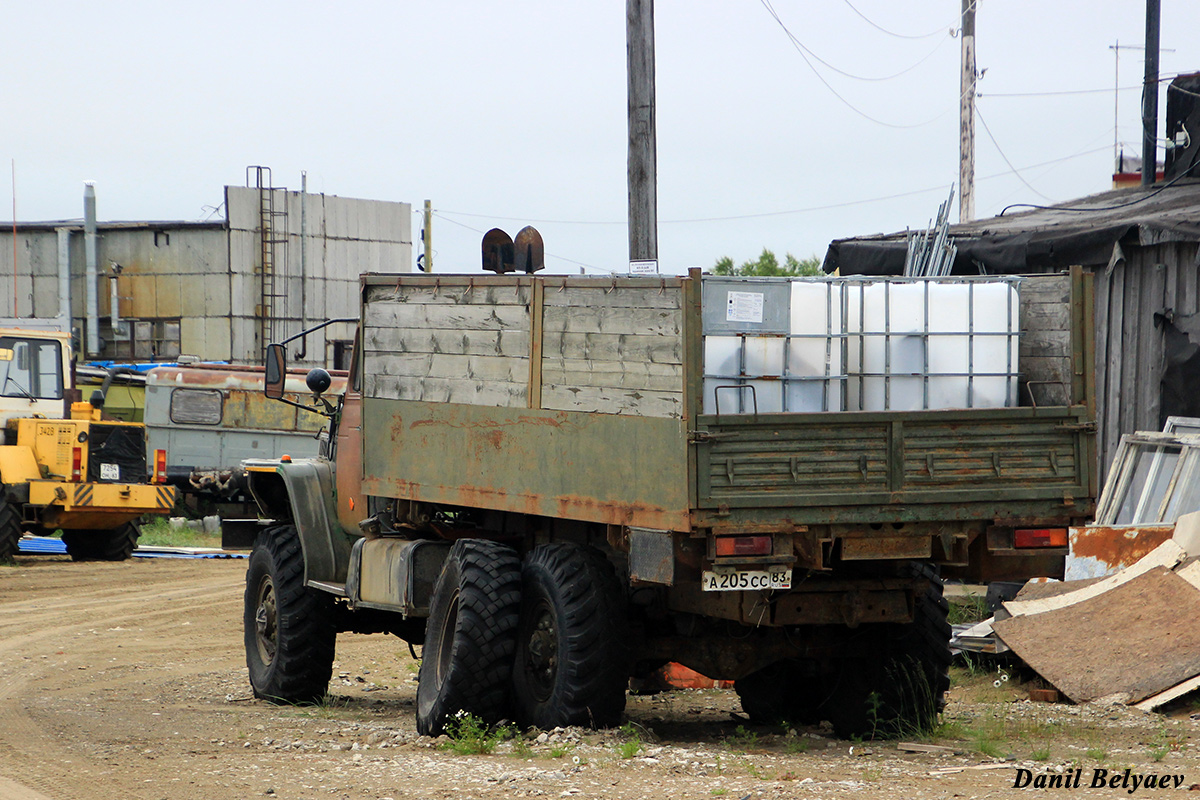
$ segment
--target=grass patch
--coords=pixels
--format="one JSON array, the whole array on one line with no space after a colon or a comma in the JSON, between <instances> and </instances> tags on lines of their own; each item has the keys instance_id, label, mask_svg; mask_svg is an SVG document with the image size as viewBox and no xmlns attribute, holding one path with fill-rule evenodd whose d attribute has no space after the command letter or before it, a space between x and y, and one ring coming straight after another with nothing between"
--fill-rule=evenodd
<instances>
[{"instance_id":1,"label":"grass patch","mask_svg":"<svg viewBox=\"0 0 1200 800\"><path fill-rule=\"evenodd\" d=\"M627 723L620 728L622 734L626 737L624 741L619 742L614 748L616 755L622 759L628 759L632 758L642 751L644 746L638 729L631 723Z\"/></svg>"},{"instance_id":2,"label":"grass patch","mask_svg":"<svg viewBox=\"0 0 1200 800\"><path fill-rule=\"evenodd\" d=\"M985 620L993 615L987 603L986 596L980 595L965 595L951 598L947 598L949 605L947 618L951 625L960 624L972 624Z\"/></svg>"},{"instance_id":3,"label":"grass patch","mask_svg":"<svg viewBox=\"0 0 1200 800\"><path fill-rule=\"evenodd\" d=\"M207 533L190 529L171 526L167 519L159 517L141 526L141 535L138 541L139 545L166 547L181 547L185 548L198 547L221 548L221 535L219 530L215 533Z\"/></svg>"},{"instance_id":4,"label":"grass patch","mask_svg":"<svg viewBox=\"0 0 1200 800\"><path fill-rule=\"evenodd\" d=\"M491 754L499 743L515 737L518 731L512 726L491 727L472 714L460 711L445 725L445 733L449 740L441 745L440 749L446 750L462 755L482 755Z\"/></svg>"},{"instance_id":5,"label":"grass patch","mask_svg":"<svg viewBox=\"0 0 1200 800\"><path fill-rule=\"evenodd\" d=\"M726 744L732 748L743 752L758 746L758 734L745 728L743 725L738 725L732 735L726 738Z\"/></svg>"}]
</instances>

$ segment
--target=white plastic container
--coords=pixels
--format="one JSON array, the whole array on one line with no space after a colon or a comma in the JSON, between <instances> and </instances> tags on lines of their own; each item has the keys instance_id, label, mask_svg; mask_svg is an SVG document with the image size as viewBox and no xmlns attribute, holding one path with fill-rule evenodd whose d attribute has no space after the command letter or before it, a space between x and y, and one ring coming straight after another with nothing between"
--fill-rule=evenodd
<instances>
[{"instance_id":1,"label":"white plastic container","mask_svg":"<svg viewBox=\"0 0 1200 800\"><path fill-rule=\"evenodd\" d=\"M793 280L791 287L790 318L790 335L787 354L787 411L795 412L843 411L843 380L845 329L843 317L843 282L827 280Z\"/></svg>"},{"instance_id":2,"label":"white plastic container","mask_svg":"<svg viewBox=\"0 0 1200 800\"><path fill-rule=\"evenodd\" d=\"M1009 281L940 282L936 281L893 282L881 281L848 287L849 369L861 378L850 382L849 408L867 410L906 410L999 407L1016 405L1017 340L1019 303L1016 287Z\"/></svg>"}]
</instances>

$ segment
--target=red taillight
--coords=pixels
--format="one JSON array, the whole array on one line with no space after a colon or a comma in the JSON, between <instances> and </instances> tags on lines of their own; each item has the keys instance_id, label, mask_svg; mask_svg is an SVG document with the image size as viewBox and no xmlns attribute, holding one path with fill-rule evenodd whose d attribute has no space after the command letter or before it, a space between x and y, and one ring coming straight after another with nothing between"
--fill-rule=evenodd
<instances>
[{"instance_id":1,"label":"red taillight","mask_svg":"<svg viewBox=\"0 0 1200 800\"><path fill-rule=\"evenodd\" d=\"M717 557L735 556L771 555L773 549L772 537L767 535L756 535L752 536L717 536L715 542L715 551Z\"/></svg>"},{"instance_id":2,"label":"red taillight","mask_svg":"<svg viewBox=\"0 0 1200 800\"><path fill-rule=\"evenodd\" d=\"M166 462L167 458L167 453L165 449L155 449L154 454L154 466L153 483L165 483L167 476L166 474L167 466Z\"/></svg>"},{"instance_id":3,"label":"red taillight","mask_svg":"<svg viewBox=\"0 0 1200 800\"><path fill-rule=\"evenodd\" d=\"M1068 547L1068 530L1061 528L1052 529L1018 529L1014 531L1014 548Z\"/></svg>"},{"instance_id":4,"label":"red taillight","mask_svg":"<svg viewBox=\"0 0 1200 800\"><path fill-rule=\"evenodd\" d=\"M72 463L71 482L80 482L82 478L82 448L75 446L72 450Z\"/></svg>"}]
</instances>

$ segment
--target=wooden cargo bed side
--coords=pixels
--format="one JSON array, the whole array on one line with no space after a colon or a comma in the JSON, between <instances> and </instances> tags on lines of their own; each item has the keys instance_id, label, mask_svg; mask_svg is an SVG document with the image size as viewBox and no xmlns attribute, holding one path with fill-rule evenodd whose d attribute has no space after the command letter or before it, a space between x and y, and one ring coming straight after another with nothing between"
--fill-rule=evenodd
<instances>
[{"instance_id":1,"label":"wooden cargo bed side","mask_svg":"<svg viewBox=\"0 0 1200 800\"><path fill-rule=\"evenodd\" d=\"M681 279L618 279L438 276L364 277L364 489L368 494L597 522L659 528L686 528L689 512L683 365L683 286Z\"/></svg>"}]
</instances>

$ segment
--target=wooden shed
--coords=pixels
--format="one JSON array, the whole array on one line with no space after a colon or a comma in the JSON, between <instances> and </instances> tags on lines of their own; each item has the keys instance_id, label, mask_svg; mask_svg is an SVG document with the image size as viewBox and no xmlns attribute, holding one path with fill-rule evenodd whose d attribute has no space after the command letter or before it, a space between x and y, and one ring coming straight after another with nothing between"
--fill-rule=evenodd
<instances>
[{"instance_id":1,"label":"wooden shed","mask_svg":"<svg viewBox=\"0 0 1200 800\"><path fill-rule=\"evenodd\" d=\"M1107 192L1051 207L1012 206L999 216L950 227L951 238L958 249L952 274L1040 274L1064 271L1077 264L1094 275L1099 472L1103 475L1115 454L1121 435L1138 430L1156 430L1172 415L1200 416L1200 180L1187 180L1172 184ZM834 240L829 246L824 265L826 272L848 275L902 275L907 233Z\"/></svg>"}]
</instances>

